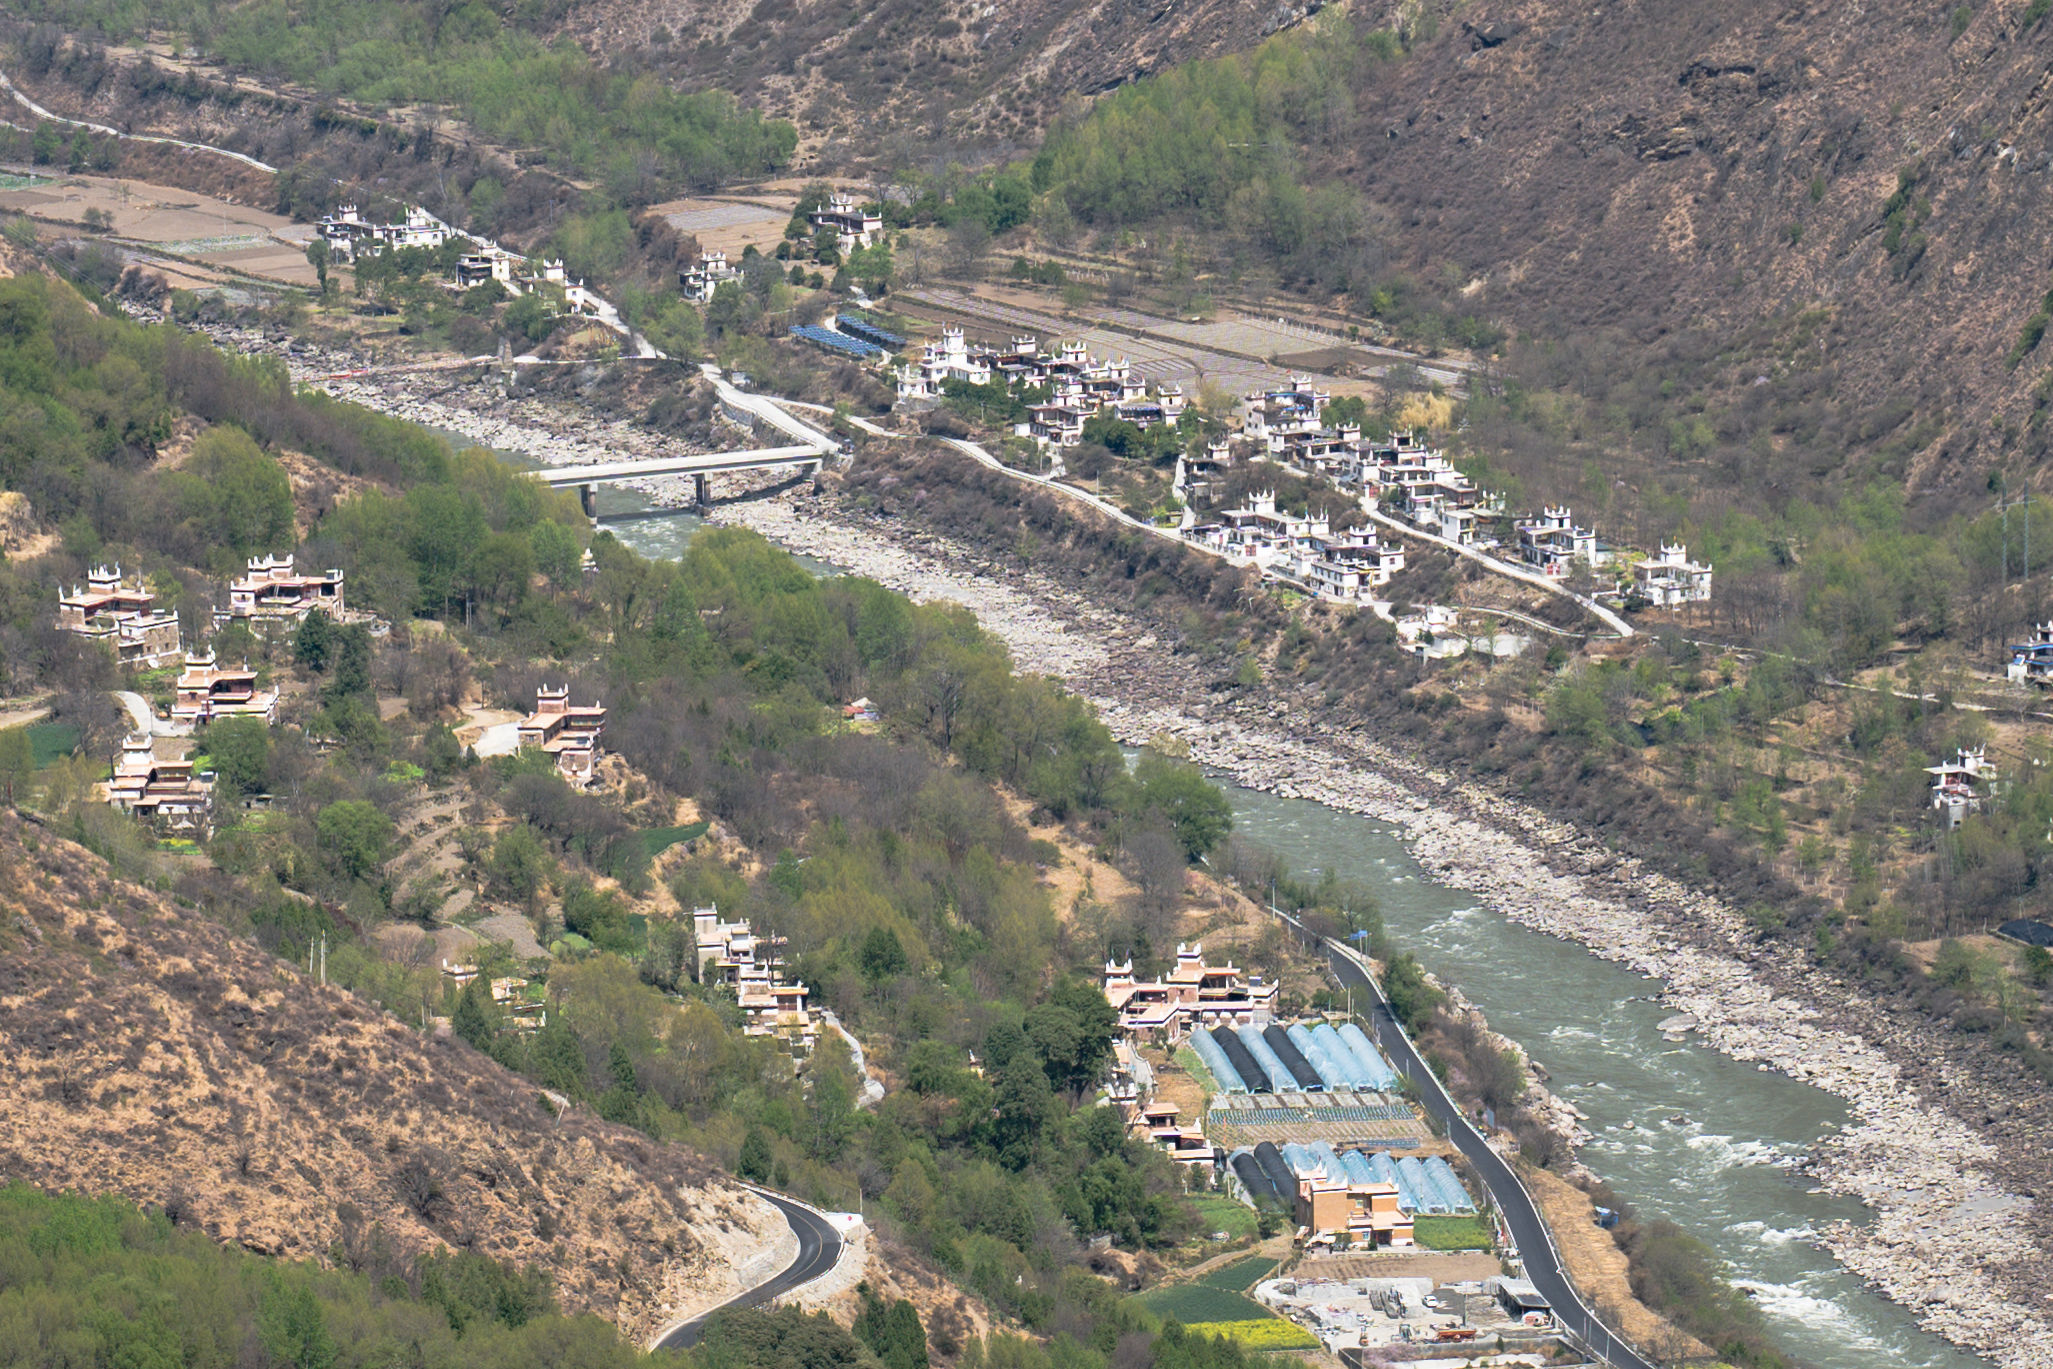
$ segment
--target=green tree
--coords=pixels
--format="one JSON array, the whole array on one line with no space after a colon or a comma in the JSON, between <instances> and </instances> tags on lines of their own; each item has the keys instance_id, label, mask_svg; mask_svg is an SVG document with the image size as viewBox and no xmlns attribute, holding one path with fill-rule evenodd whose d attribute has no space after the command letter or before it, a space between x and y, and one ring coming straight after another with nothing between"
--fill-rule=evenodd
<instances>
[{"instance_id":1,"label":"green tree","mask_svg":"<svg viewBox=\"0 0 2053 1369\"><path fill-rule=\"evenodd\" d=\"M186 466L166 477L173 513L204 546L223 546L242 556L289 546L293 540L294 512L289 478L277 461L262 451L248 434L234 426L218 425L199 435Z\"/></svg>"},{"instance_id":2,"label":"green tree","mask_svg":"<svg viewBox=\"0 0 2053 1369\"><path fill-rule=\"evenodd\" d=\"M392 821L371 803L363 800L343 800L327 805L317 815L316 828L321 851L333 870L342 877L352 880L364 878L382 862L394 832Z\"/></svg>"},{"instance_id":3,"label":"green tree","mask_svg":"<svg viewBox=\"0 0 2053 1369\"><path fill-rule=\"evenodd\" d=\"M857 1287L861 1306L851 1330L888 1369L929 1369L929 1352L927 1338L916 1309L909 1300L900 1299L887 1303L865 1282Z\"/></svg>"},{"instance_id":4,"label":"green tree","mask_svg":"<svg viewBox=\"0 0 2053 1369\"><path fill-rule=\"evenodd\" d=\"M858 958L864 977L873 984L905 973L909 965L904 948L894 931L884 926L875 926L866 936L860 950Z\"/></svg>"},{"instance_id":5,"label":"green tree","mask_svg":"<svg viewBox=\"0 0 2053 1369\"><path fill-rule=\"evenodd\" d=\"M39 122L35 130L32 141L32 160L39 165L46 165L54 162L64 149L64 140L61 128L52 122Z\"/></svg>"},{"instance_id":6,"label":"green tree","mask_svg":"<svg viewBox=\"0 0 2053 1369\"><path fill-rule=\"evenodd\" d=\"M458 999L451 1021L451 1029L456 1036L481 1051L487 1050L497 1033L496 1013L486 976L479 972L464 988Z\"/></svg>"},{"instance_id":7,"label":"green tree","mask_svg":"<svg viewBox=\"0 0 2053 1369\"><path fill-rule=\"evenodd\" d=\"M1386 960L1383 987L1395 1014L1408 1030L1415 1032L1422 1028L1442 1000L1440 994L1426 981L1423 969L1410 953L1401 953Z\"/></svg>"},{"instance_id":8,"label":"green tree","mask_svg":"<svg viewBox=\"0 0 2053 1369\"><path fill-rule=\"evenodd\" d=\"M581 1041L560 1012L552 1010L546 1023L535 1035L531 1059L535 1079L543 1086L573 1098L585 1096L587 1063Z\"/></svg>"},{"instance_id":9,"label":"green tree","mask_svg":"<svg viewBox=\"0 0 2053 1369\"><path fill-rule=\"evenodd\" d=\"M1136 794L1135 805L1138 812L1159 811L1169 822L1191 861L1198 861L1223 842L1232 829L1232 809L1223 792L1205 778L1198 766L1148 751L1135 767Z\"/></svg>"},{"instance_id":10,"label":"green tree","mask_svg":"<svg viewBox=\"0 0 2053 1369\"><path fill-rule=\"evenodd\" d=\"M769 1184L774 1157L767 1134L760 1127L751 1127L745 1135L740 1151L736 1172L741 1178L760 1184Z\"/></svg>"},{"instance_id":11,"label":"green tree","mask_svg":"<svg viewBox=\"0 0 2053 1369\"><path fill-rule=\"evenodd\" d=\"M322 692L323 699L331 708L343 701L372 695L372 646L369 632L363 624L356 623L330 629L327 680Z\"/></svg>"},{"instance_id":12,"label":"green tree","mask_svg":"<svg viewBox=\"0 0 2053 1369\"><path fill-rule=\"evenodd\" d=\"M1116 1018L1102 991L1084 981L1069 976L1058 982L1047 1001L1032 1008L1024 1019L1027 1039L1041 1060L1051 1085L1076 1097L1096 1081L1109 1057Z\"/></svg>"},{"instance_id":13,"label":"green tree","mask_svg":"<svg viewBox=\"0 0 2053 1369\"><path fill-rule=\"evenodd\" d=\"M503 316L504 326L515 342L536 345L547 339L554 330L558 314L549 300L539 291L532 291L511 302Z\"/></svg>"},{"instance_id":14,"label":"green tree","mask_svg":"<svg viewBox=\"0 0 2053 1369\"><path fill-rule=\"evenodd\" d=\"M13 727L0 732L0 785L4 785L5 802L14 804L17 784L26 780L34 773L34 751L32 741L25 727Z\"/></svg>"},{"instance_id":15,"label":"green tree","mask_svg":"<svg viewBox=\"0 0 2053 1369\"><path fill-rule=\"evenodd\" d=\"M329 290L330 245L325 238L315 237L306 247L306 258L316 271L318 287L321 294L325 299Z\"/></svg>"},{"instance_id":16,"label":"green tree","mask_svg":"<svg viewBox=\"0 0 2053 1369\"><path fill-rule=\"evenodd\" d=\"M531 907L550 878L554 865L540 836L529 825L521 824L509 828L500 835L494 846L490 862L491 877L510 894Z\"/></svg>"},{"instance_id":17,"label":"green tree","mask_svg":"<svg viewBox=\"0 0 2053 1369\"><path fill-rule=\"evenodd\" d=\"M527 531L535 568L558 590L567 589L577 582L581 556L581 550L576 534L563 524L551 519L542 519Z\"/></svg>"},{"instance_id":18,"label":"green tree","mask_svg":"<svg viewBox=\"0 0 2053 1369\"><path fill-rule=\"evenodd\" d=\"M212 760L217 778L235 794L252 794L264 792L271 748L270 729L260 718L237 717L221 719L208 724L201 743Z\"/></svg>"},{"instance_id":19,"label":"green tree","mask_svg":"<svg viewBox=\"0 0 2053 1369\"><path fill-rule=\"evenodd\" d=\"M304 1281L275 1278L263 1296L258 1318L259 1335L274 1363L294 1369L331 1369L337 1360L338 1348L328 1329L325 1314L311 1286Z\"/></svg>"},{"instance_id":20,"label":"green tree","mask_svg":"<svg viewBox=\"0 0 2053 1369\"><path fill-rule=\"evenodd\" d=\"M333 649L336 625L326 612L317 608L308 613L294 633L293 647L295 664L317 674L326 672Z\"/></svg>"}]
</instances>

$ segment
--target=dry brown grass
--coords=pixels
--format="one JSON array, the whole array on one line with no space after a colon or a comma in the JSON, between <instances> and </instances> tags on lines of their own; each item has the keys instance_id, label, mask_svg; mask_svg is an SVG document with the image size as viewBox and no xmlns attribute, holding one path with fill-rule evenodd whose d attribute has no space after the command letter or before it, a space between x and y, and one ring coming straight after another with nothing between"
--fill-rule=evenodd
<instances>
[{"instance_id":1,"label":"dry brown grass","mask_svg":"<svg viewBox=\"0 0 2053 1369\"><path fill-rule=\"evenodd\" d=\"M558 1120L529 1084L456 1041L427 1037L343 991L321 988L247 941L149 891L119 882L86 850L9 816L0 820L0 861L12 874L0 907L0 1089L9 1123L0 1133L0 1177L178 1205L213 1236L270 1254L322 1257L339 1235L338 1206L352 1204L408 1253L450 1246L553 1269L565 1306L606 1316L631 1334L647 1330L681 1299L720 1298L734 1291L733 1261L781 1235L781 1221L700 1156L575 1112ZM422 1155L441 1170L446 1198L423 1216L401 1199L401 1171Z\"/></svg>"},{"instance_id":2,"label":"dry brown grass","mask_svg":"<svg viewBox=\"0 0 2053 1369\"><path fill-rule=\"evenodd\" d=\"M1687 1356L1710 1356L1710 1348L1685 1336L1632 1295L1627 1273L1628 1259L1607 1231L1595 1225L1594 1203L1588 1195L1551 1171L1521 1166L1521 1177L1539 1205L1578 1290L1594 1305L1615 1317L1618 1331L1639 1345L1672 1345L1679 1339L1688 1343Z\"/></svg>"}]
</instances>

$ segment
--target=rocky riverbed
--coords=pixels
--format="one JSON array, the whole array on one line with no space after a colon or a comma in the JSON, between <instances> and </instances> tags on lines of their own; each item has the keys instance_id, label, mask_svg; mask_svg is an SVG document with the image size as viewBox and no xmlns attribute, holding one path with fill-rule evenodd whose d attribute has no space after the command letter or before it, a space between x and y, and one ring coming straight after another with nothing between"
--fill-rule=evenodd
<instances>
[{"instance_id":1,"label":"rocky riverbed","mask_svg":"<svg viewBox=\"0 0 2053 1369\"><path fill-rule=\"evenodd\" d=\"M1866 1202L1875 1219L1820 1234L1835 1256L1939 1334L2016 1369L2053 1365L2042 1261L2019 1241L2046 1229L2035 1195L2046 1157L2043 1137L2000 1149L1925 1099L1903 1065L1918 1053L1883 1049L1893 1025L1788 948L1764 948L1735 909L1611 851L1541 813L1458 781L1355 730L1317 727L1285 696L1257 703L1215 692L1165 663L1158 641L1131 621L1040 575L997 564L972 550L823 499L778 496L717 506L711 519L750 526L783 544L922 599L961 602L1010 648L1020 668L1057 676L1094 702L1115 734L1135 745L1165 733L1185 741L1196 759L1247 786L1366 815L1399 831L1424 869L1516 922L1575 942L1663 983L1662 998L1715 1050L1810 1083L1846 1101L1853 1117L1810 1161L1820 1184ZM292 355L296 380L548 465L681 449L672 439L579 413L555 400L497 398L489 386L450 387L448 378L405 374L319 381L354 359ZM683 502L674 482L649 482L657 503ZM1945 1078L1948 1091L1972 1092L1972 1081Z\"/></svg>"},{"instance_id":2,"label":"rocky riverbed","mask_svg":"<svg viewBox=\"0 0 2053 1369\"><path fill-rule=\"evenodd\" d=\"M922 599L962 602L1010 647L1020 668L1059 676L1094 702L1120 739L1137 745L1165 733L1186 742L1194 758L1246 786L1360 813L1397 829L1425 870L1520 924L1571 940L1663 983L1661 998L1713 1049L1806 1082L1846 1100L1850 1124L1822 1143L1809 1168L1827 1190L1856 1196L1876 1213L1873 1222L1820 1233L1834 1255L1939 1335L2017 1369L2053 1365L2053 1324L2001 1270L2015 1266L2033 1191L2000 1175L1999 1151L1956 1119L1926 1102L1876 1039L1835 1022L1815 1005L1846 998L1845 988L1793 954L1766 950L1738 912L1531 809L1475 789L1355 732L1301 729L1285 700L1262 706L1223 698L1165 668L1156 640L1051 580L998 565L974 552L837 506L829 499L765 500L728 506L714 515Z\"/></svg>"}]
</instances>

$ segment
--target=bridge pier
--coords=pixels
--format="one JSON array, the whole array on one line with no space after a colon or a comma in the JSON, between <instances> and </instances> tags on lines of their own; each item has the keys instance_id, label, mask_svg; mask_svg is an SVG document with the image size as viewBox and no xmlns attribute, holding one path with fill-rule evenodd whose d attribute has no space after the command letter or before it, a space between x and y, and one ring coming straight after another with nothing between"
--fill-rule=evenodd
<instances>
[{"instance_id":1,"label":"bridge pier","mask_svg":"<svg viewBox=\"0 0 2053 1369\"><path fill-rule=\"evenodd\" d=\"M710 481L709 476L702 474L693 475L694 487L694 501L697 506L703 508L710 505Z\"/></svg>"},{"instance_id":2,"label":"bridge pier","mask_svg":"<svg viewBox=\"0 0 2053 1369\"><path fill-rule=\"evenodd\" d=\"M824 461L817 461L809 464L806 469L811 481L811 490L816 496L824 491L823 479Z\"/></svg>"},{"instance_id":3,"label":"bridge pier","mask_svg":"<svg viewBox=\"0 0 2053 1369\"><path fill-rule=\"evenodd\" d=\"M596 484L587 482L578 486L579 499L583 510L587 517L597 519Z\"/></svg>"}]
</instances>

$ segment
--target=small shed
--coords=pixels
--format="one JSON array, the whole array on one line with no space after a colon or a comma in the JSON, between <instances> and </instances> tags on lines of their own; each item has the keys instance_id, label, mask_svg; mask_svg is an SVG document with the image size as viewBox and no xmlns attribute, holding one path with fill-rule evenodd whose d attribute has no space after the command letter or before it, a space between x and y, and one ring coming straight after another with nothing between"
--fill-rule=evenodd
<instances>
[{"instance_id":1,"label":"small shed","mask_svg":"<svg viewBox=\"0 0 2053 1369\"><path fill-rule=\"evenodd\" d=\"M1507 1315L1521 1320L1526 1314L1535 1312L1546 1313L1551 1311L1550 1305L1529 1280L1505 1277L1495 1281L1497 1299Z\"/></svg>"},{"instance_id":2,"label":"small shed","mask_svg":"<svg viewBox=\"0 0 2053 1369\"><path fill-rule=\"evenodd\" d=\"M2027 919L2017 919L2002 924L1998 929L1998 935L2031 946L2053 949L2053 926L2043 921Z\"/></svg>"}]
</instances>

